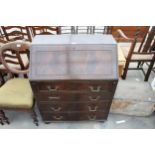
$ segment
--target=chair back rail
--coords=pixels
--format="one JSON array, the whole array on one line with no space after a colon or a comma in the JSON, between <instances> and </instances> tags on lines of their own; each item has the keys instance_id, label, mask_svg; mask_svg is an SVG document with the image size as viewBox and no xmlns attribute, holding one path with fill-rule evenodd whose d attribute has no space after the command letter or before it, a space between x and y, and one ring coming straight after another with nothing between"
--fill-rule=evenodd
<instances>
[{"instance_id":1,"label":"chair back rail","mask_svg":"<svg viewBox=\"0 0 155 155\"><path fill-rule=\"evenodd\" d=\"M32 40L28 26L2 26L2 29L6 38L7 41L11 41L22 40L29 41L31 42Z\"/></svg>"},{"instance_id":2,"label":"chair back rail","mask_svg":"<svg viewBox=\"0 0 155 155\"><path fill-rule=\"evenodd\" d=\"M141 53L145 53L149 51L150 51L151 47L152 49L152 44L154 39L155 33L155 26L153 26L150 31L149 33L148 31L148 36L145 37L145 40L147 41L145 41L143 49L141 49Z\"/></svg>"},{"instance_id":3,"label":"chair back rail","mask_svg":"<svg viewBox=\"0 0 155 155\"><path fill-rule=\"evenodd\" d=\"M9 72L11 72L17 74L23 73L21 74L27 74L28 70L28 63L26 67L23 61L22 56L23 54L27 54L27 56L29 55L29 51L30 43L22 41L14 41L16 42L11 42L7 43L0 48L0 57L2 62L4 66L8 71ZM20 67L19 69L10 67L10 63L11 64L19 65Z\"/></svg>"},{"instance_id":4,"label":"chair back rail","mask_svg":"<svg viewBox=\"0 0 155 155\"><path fill-rule=\"evenodd\" d=\"M30 28L32 32L32 34L33 36L38 35L46 35L50 34L54 35L55 34L59 34L59 28L56 26L30 26Z\"/></svg>"}]
</instances>

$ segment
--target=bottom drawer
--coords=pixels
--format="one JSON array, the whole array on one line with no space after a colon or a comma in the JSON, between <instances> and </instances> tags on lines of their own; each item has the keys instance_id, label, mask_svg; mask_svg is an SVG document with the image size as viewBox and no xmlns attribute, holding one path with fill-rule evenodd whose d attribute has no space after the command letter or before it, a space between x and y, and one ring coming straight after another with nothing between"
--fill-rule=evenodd
<instances>
[{"instance_id":1,"label":"bottom drawer","mask_svg":"<svg viewBox=\"0 0 155 155\"><path fill-rule=\"evenodd\" d=\"M41 113L42 118L44 122L60 121L99 121L106 120L108 116L108 113L103 112L99 111L101 112L72 112L68 113L70 112L66 113L68 112L64 113Z\"/></svg>"},{"instance_id":2,"label":"bottom drawer","mask_svg":"<svg viewBox=\"0 0 155 155\"><path fill-rule=\"evenodd\" d=\"M82 113L78 114L77 118L78 118L79 121L85 120L94 121L102 121L107 119L108 115L109 114L104 112L100 112L94 113L96 112L92 113L93 112L89 113L90 112L86 113Z\"/></svg>"},{"instance_id":3,"label":"bottom drawer","mask_svg":"<svg viewBox=\"0 0 155 155\"><path fill-rule=\"evenodd\" d=\"M69 113L41 113L42 118L44 122L60 121L75 121L76 120L75 116L77 115L74 114L70 115Z\"/></svg>"}]
</instances>

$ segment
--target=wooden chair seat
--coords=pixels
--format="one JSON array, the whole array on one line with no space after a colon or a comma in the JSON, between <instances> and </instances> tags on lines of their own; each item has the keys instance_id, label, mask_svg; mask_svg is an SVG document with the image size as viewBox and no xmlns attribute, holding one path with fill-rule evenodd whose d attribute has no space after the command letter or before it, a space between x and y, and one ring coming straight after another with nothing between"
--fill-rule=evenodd
<instances>
[{"instance_id":1,"label":"wooden chair seat","mask_svg":"<svg viewBox=\"0 0 155 155\"><path fill-rule=\"evenodd\" d=\"M7 108L19 108L28 109L32 108L33 104L33 93L28 79L20 78L15 78L6 82L0 89L0 107Z\"/></svg>"},{"instance_id":2,"label":"wooden chair seat","mask_svg":"<svg viewBox=\"0 0 155 155\"><path fill-rule=\"evenodd\" d=\"M135 54L132 54L131 60L129 61L139 61L137 60L141 61L150 60L153 58L154 54L147 55L137 54L139 53ZM129 53L129 52L128 48L123 47L123 53L125 58L127 58Z\"/></svg>"}]
</instances>

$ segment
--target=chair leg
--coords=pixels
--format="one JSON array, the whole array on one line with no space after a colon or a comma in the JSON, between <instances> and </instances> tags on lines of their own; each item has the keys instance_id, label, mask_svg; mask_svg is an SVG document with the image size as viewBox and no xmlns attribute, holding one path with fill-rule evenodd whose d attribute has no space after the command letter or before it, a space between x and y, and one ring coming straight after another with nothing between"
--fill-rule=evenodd
<instances>
[{"instance_id":1,"label":"chair leg","mask_svg":"<svg viewBox=\"0 0 155 155\"><path fill-rule=\"evenodd\" d=\"M2 74L3 73L0 73L1 79L1 84L2 86L5 82L4 78Z\"/></svg>"},{"instance_id":2,"label":"chair leg","mask_svg":"<svg viewBox=\"0 0 155 155\"><path fill-rule=\"evenodd\" d=\"M3 110L0 110L0 116L1 124L3 125L5 123L10 124L9 120L5 115L5 114Z\"/></svg>"},{"instance_id":3,"label":"chair leg","mask_svg":"<svg viewBox=\"0 0 155 155\"><path fill-rule=\"evenodd\" d=\"M137 68L138 68L144 64L143 62L138 62Z\"/></svg>"},{"instance_id":4,"label":"chair leg","mask_svg":"<svg viewBox=\"0 0 155 155\"><path fill-rule=\"evenodd\" d=\"M0 124L3 125L4 125L4 124L1 118L0 120Z\"/></svg>"},{"instance_id":5,"label":"chair leg","mask_svg":"<svg viewBox=\"0 0 155 155\"><path fill-rule=\"evenodd\" d=\"M150 64L150 65L145 76L144 81L148 81L149 77L154 65L154 61L153 60Z\"/></svg>"},{"instance_id":6,"label":"chair leg","mask_svg":"<svg viewBox=\"0 0 155 155\"><path fill-rule=\"evenodd\" d=\"M4 125L3 119L3 115L0 110L0 124L3 125Z\"/></svg>"},{"instance_id":7,"label":"chair leg","mask_svg":"<svg viewBox=\"0 0 155 155\"><path fill-rule=\"evenodd\" d=\"M34 109L31 110L31 115L33 119L34 124L37 126L39 125L37 117L37 115Z\"/></svg>"},{"instance_id":8,"label":"chair leg","mask_svg":"<svg viewBox=\"0 0 155 155\"><path fill-rule=\"evenodd\" d=\"M122 77L122 79L126 79L126 77L129 65L129 61L127 60L125 65L124 70Z\"/></svg>"}]
</instances>

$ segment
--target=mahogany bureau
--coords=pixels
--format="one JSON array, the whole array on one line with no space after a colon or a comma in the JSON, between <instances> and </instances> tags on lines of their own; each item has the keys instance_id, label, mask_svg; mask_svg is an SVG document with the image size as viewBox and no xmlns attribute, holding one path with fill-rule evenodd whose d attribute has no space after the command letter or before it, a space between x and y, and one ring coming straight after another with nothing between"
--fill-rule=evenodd
<instances>
[{"instance_id":1,"label":"mahogany bureau","mask_svg":"<svg viewBox=\"0 0 155 155\"><path fill-rule=\"evenodd\" d=\"M30 51L30 68L29 77L31 84L37 103L40 113L44 122L47 123L54 121L77 121L88 120L95 121L93 120L103 121L107 119L107 118L118 80L117 48L117 44L111 35L106 35L98 34L94 35L82 34L80 35L39 35L35 37L32 43Z\"/></svg>"}]
</instances>

